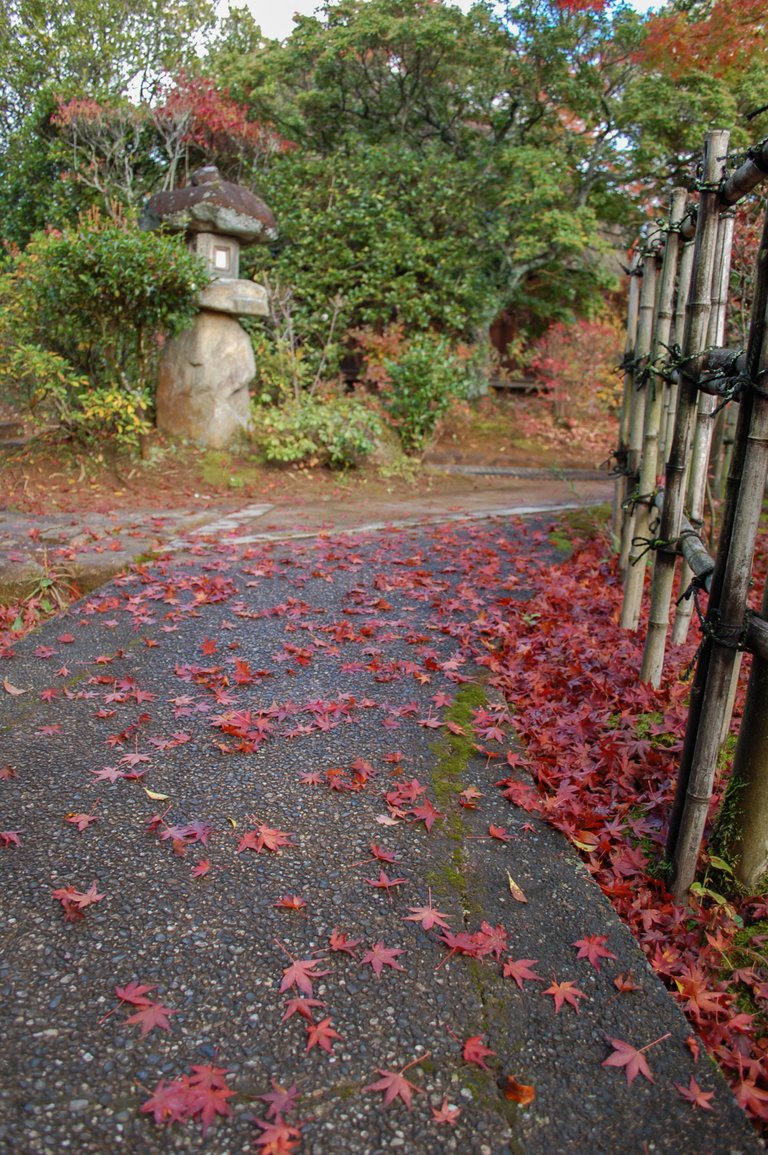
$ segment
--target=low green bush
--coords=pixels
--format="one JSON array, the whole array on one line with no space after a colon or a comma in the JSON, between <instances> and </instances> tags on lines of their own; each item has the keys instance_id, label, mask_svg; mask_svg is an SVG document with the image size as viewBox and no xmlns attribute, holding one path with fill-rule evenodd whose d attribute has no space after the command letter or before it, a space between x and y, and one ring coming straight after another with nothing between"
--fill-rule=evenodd
<instances>
[{"instance_id":1,"label":"low green bush","mask_svg":"<svg viewBox=\"0 0 768 1155\"><path fill-rule=\"evenodd\" d=\"M478 393L478 382L482 380L483 367L479 362L483 354L474 347L454 346L444 337L430 331L414 333L406 338L401 326L392 326L380 335L369 329L358 330L353 334L363 353L363 381L377 393L382 407L398 435L406 453L419 453L432 434L438 421L456 400L466 399Z\"/></svg>"},{"instance_id":2,"label":"low green bush","mask_svg":"<svg viewBox=\"0 0 768 1155\"><path fill-rule=\"evenodd\" d=\"M324 397L307 394L278 406L255 404L252 410L252 436L265 461L271 464L325 466L335 469L344 469L358 466L373 452L383 431L381 417L357 398L337 396Z\"/></svg>"}]
</instances>

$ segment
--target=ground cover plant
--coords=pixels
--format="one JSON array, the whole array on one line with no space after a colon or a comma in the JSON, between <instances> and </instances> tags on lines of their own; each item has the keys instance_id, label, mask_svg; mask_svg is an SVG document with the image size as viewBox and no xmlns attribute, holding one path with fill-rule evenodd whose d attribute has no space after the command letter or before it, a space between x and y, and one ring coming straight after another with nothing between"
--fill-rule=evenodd
<instances>
[{"instance_id":1,"label":"ground cover plant","mask_svg":"<svg viewBox=\"0 0 768 1155\"><path fill-rule=\"evenodd\" d=\"M499 1101L523 1107L550 1093L551 1061L536 1052L530 1031L586 1030L579 1061L614 1095L643 1096L652 1079L666 1110L722 1114L727 1108L698 1047L721 1062L741 1103L758 1123L766 1119L764 898L726 898L713 860L690 909L673 906L664 889L659 857L684 708L685 684L671 677L659 692L635 685L637 643L616 626L621 587L602 535L579 539L567 558L552 545L552 526L511 522L321 540L307 545L238 547L221 540L199 543L186 563L141 567L80 603L42 638L13 643L2 658L3 700L14 704L14 754L0 776L7 819L2 836L9 914L75 960L76 990L58 1014L77 1025L78 1046L121 1048L99 1094L121 1104L123 1125L155 1147L159 1128L199 1127L201 1145L252 1118L256 1151L287 1151L322 1141L338 1116L370 1121L384 1108L401 1129L425 1127L425 1151L445 1126L468 1151L475 1126L509 1127ZM688 1017L692 1032L630 1039L619 1029L622 1002L649 998L644 974L627 965L626 945L575 910L545 966L535 935L542 882L525 869L526 840L543 837L548 823L571 840ZM51 1015L34 990L17 1056L24 1080L35 1023ZM404 1028L390 1023L383 1008L403 988L421 1001ZM477 904L475 854L487 855L499 884L484 890L485 918ZM127 870L141 878L141 907L120 894ZM54 794L38 771L61 743ZM513 1060L505 1042L514 1022L530 1035ZM44 1044L56 1062L69 1051L69 1032ZM379 1023L378 1035L360 1035L355 1007ZM335 822L348 831L343 853L327 839ZM206 976L178 959L202 951ZM519 1111L515 1127L532 1127L536 1112ZM601 1011L618 1019L593 1023L599 984ZM439 991L449 1010L434 1012L430 991ZM74 732L89 736L85 749L69 746ZM391 1028L398 1047L376 1050ZM51 886L28 887L29 869ZM237 892L254 904L246 920ZM322 839L310 815L323 814Z\"/></svg>"}]
</instances>

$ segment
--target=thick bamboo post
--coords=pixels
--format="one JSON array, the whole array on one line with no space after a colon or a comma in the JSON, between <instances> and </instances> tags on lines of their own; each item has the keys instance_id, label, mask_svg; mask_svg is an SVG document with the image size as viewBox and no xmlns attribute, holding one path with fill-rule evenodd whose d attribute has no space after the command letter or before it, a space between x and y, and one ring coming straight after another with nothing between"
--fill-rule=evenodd
<instances>
[{"instance_id":1,"label":"thick bamboo post","mask_svg":"<svg viewBox=\"0 0 768 1155\"><path fill-rule=\"evenodd\" d=\"M695 382L686 376L685 361L705 351L708 328L713 267L717 235L718 205L718 187L728 146L729 132L720 130L708 133L706 138L690 297L687 304L678 406L670 455L666 466L665 499L659 530L659 539L671 544L657 552L652 586L649 625L641 670L641 680L658 686L662 673L675 571L676 554L673 546L680 533L687 462L691 444L698 398Z\"/></svg>"},{"instance_id":2,"label":"thick bamboo post","mask_svg":"<svg viewBox=\"0 0 768 1155\"><path fill-rule=\"evenodd\" d=\"M736 651L735 646L744 633L752 557L768 471L768 399L749 389L740 403L737 436L715 569L712 579L705 640L693 688L676 796L670 823L667 853L673 864L672 893L682 902L695 876L695 868L708 811ZM746 376L758 384L768 375L768 213L766 216L758 255L752 318L746 360Z\"/></svg>"},{"instance_id":3,"label":"thick bamboo post","mask_svg":"<svg viewBox=\"0 0 768 1155\"><path fill-rule=\"evenodd\" d=\"M638 485L639 498L635 506L635 526L633 539L638 546L632 544L626 571L621 621L621 628L637 630L639 623L650 533L652 502L657 484L659 469L658 445L664 401L663 377L658 369L667 359L673 320L674 296L680 246L680 229L685 212L687 194L685 188L677 188L672 194L656 304L656 315L650 359L650 373L646 387L647 394L643 438L643 446Z\"/></svg>"},{"instance_id":4,"label":"thick bamboo post","mask_svg":"<svg viewBox=\"0 0 768 1155\"><path fill-rule=\"evenodd\" d=\"M735 753L728 800L730 824L735 827L735 836L728 850L733 857L736 877L743 886L753 892L758 890L768 871L768 659L755 654L753 658L742 720ZM765 617L768 613L768 583L764 590L761 613Z\"/></svg>"},{"instance_id":5,"label":"thick bamboo post","mask_svg":"<svg viewBox=\"0 0 768 1155\"><path fill-rule=\"evenodd\" d=\"M715 413L718 403L717 398L702 392L699 397L692 451L686 503L690 521L697 530L703 525L708 471ZM719 348L724 344L735 215L733 210L727 210L719 218L711 310L707 341L708 347ZM682 644L686 640L693 607L691 599L684 599L677 607L672 635L672 644ZM683 562L680 579L680 589L687 589L692 576L690 569Z\"/></svg>"},{"instance_id":6,"label":"thick bamboo post","mask_svg":"<svg viewBox=\"0 0 768 1155\"><path fill-rule=\"evenodd\" d=\"M643 440L644 421L647 392L647 373L652 345L655 313L657 270L657 252L655 248L646 250L642 263L642 283L640 293L629 423L627 454L627 487L636 487L638 483ZM620 557L620 568L626 570L634 532L635 512L632 493L628 492L623 518Z\"/></svg>"},{"instance_id":7,"label":"thick bamboo post","mask_svg":"<svg viewBox=\"0 0 768 1155\"><path fill-rule=\"evenodd\" d=\"M623 511L623 507L627 492L627 460L630 414L634 376L633 369L637 332L641 269L639 253L634 253L629 271L629 288L625 348L623 365L624 369L622 404L619 422L619 442L616 457L616 466L617 474L615 483L612 516L612 531L615 547L619 549Z\"/></svg>"},{"instance_id":8,"label":"thick bamboo post","mask_svg":"<svg viewBox=\"0 0 768 1155\"><path fill-rule=\"evenodd\" d=\"M675 315L674 338L676 345L681 347L684 331L686 307L690 291L694 252L694 243L690 241L684 245L680 258L676 311ZM667 396L665 414L665 426L663 440L663 450L660 450L664 464L666 464L672 442L677 405L679 385L678 380L670 380Z\"/></svg>"}]
</instances>

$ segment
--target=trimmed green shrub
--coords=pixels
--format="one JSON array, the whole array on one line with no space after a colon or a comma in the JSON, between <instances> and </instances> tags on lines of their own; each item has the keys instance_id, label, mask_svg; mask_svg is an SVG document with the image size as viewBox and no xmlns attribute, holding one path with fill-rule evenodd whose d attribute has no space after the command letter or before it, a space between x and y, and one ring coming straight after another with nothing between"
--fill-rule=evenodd
<instances>
[{"instance_id":1,"label":"trimmed green shrub","mask_svg":"<svg viewBox=\"0 0 768 1155\"><path fill-rule=\"evenodd\" d=\"M253 438L264 458L269 464L325 466L335 469L344 469L358 466L374 450L383 430L381 419L364 403L353 397L324 397L304 395L281 406L253 405Z\"/></svg>"},{"instance_id":2,"label":"trimmed green shrub","mask_svg":"<svg viewBox=\"0 0 768 1155\"><path fill-rule=\"evenodd\" d=\"M145 232L90 214L76 228L37 234L24 251L15 255L0 284L0 376L12 384L14 380L33 408L53 412L68 431L95 436L110 434L126 444L136 444L152 413L157 366L165 340L190 323L196 310L196 296L209 279L203 263L177 239Z\"/></svg>"}]
</instances>

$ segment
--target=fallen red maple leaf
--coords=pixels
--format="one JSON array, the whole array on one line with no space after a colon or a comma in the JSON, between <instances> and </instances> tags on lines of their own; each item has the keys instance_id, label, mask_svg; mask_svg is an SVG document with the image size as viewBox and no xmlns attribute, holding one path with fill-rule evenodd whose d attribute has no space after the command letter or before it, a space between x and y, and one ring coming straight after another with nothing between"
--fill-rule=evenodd
<instances>
[{"instance_id":1,"label":"fallen red maple leaf","mask_svg":"<svg viewBox=\"0 0 768 1155\"><path fill-rule=\"evenodd\" d=\"M442 817L441 813L436 809L428 798L425 798L419 806L411 808L408 812L415 821L423 821L428 832L430 832L436 820Z\"/></svg>"},{"instance_id":2,"label":"fallen red maple leaf","mask_svg":"<svg viewBox=\"0 0 768 1155\"><path fill-rule=\"evenodd\" d=\"M228 1074L228 1070L210 1064L206 1065L193 1065L191 1069L192 1073L187 1079L188 1087L189 1113L192 1117L199 1116L203 1136L217 1116L227 1116L232 1113L228 1100L235 1095L234 1091L228 1088L224 1076Z\"/></svg>"},{"instance_id":3,"label":"fallen red maple leaf","mask_svg":"<svg viewBox=\"0 0 768 1155\"><path fill-rule=\"evenodd\" d=\"M277 1114L271 1121L258 1119L253 1120L254 1124L263 1129L262 1133L254 1139L255 1146L262 1149L263 1155L290 1155L296 1148L301 1138L300 1126L288 1124L281 1115Z\"/></svg>"},{"instance_id":4,"label":"fallen red maple leaf","mask_svg":"<svg viewBox=\"0 0 768 1155\"><path fill-rule=\"evenodd\" d=\"M506 828L491 824L489 826L489 835L495 839L506 843L511 841L512 837L506 829Z\"/></svg>"},{"instance_id":5,"label":"fallen red maple leaf","mask_svg":"<svg viewBox=\"0 0 768 1155\"><path fill-rule=\"evenodd\" d=\"M89 906L102 900L106 895L97 893L95 881L86 892L80 892L72 886L63 887L52 891L52 897L60 902L63 907L65 920L72 922L81 920L84 916L83 911Z\"/></svg>"},{"instance_id":6,"label":"fallen red maple leaf","mask_svg":"<svg viewBox=\"0 0 768 1155\"><path fill-rule=\"evenodd\" d=\"M443 928L447 930L450 929L447 919L448 916L438 910L431 905L431 889L429 893L428 905L408 908L411 913L403 918L407 921L419 922L425 931L429 931L435 926Z\"/></svg>"},{"instance_id":7,"label":"fallen red maple leaf","mask_svg":"<svg viewBox=\"0 0 768 1155\"><path fill-rule=\"evenodd\" d=\"M484 1070L489 1069L485 1061L488 1057L497 1054L493 1050L485 1046L482 1042L482 1036L478 1035L469 1038L463 1043L462 1056L465 1062L472 1063L480 1067Z\"/></svg>"},{"instance_id":8,"label":"fallen red maple leaf","mask_svg":"<svg viewBox=\"0 0 768 1155\"><path fill-rule=\"evenodd\" d=\"M334 928L329 938L330 949L339 952L343 952L355 957L356 949L360 944L360 940L353 940L349 938L345 932L340 932L338 928Z\"/></svg>"},{"instance_id":9,"label":"fallen red maple leaf","mask_svg":"<svg viewBox=\"0 0 768 1155\"><path fill-rule=\"evenodd\" d=\"M307 905L306 900L294 894L287 894L282 897L273 904L274 907L280 909L287 909L297 911L303 910Z\"/></svg>"},{"instance_id":10,"label":"fallen red maple leaf","mask_svg":"<svg viewBox=\"0 0 768 1155\"><path fill-rule=\"evenodd\" d=\"M373 858L383 861L389 864L393 864L399 861L400 855L394 851L388 851L375 842L370 842L370 851Z\"/></svg>"},{"instance_id":11,"label":"fallen red maple leaf","mask_svg":"<svg viewBox=\"0 0 768 1155\"><path fill-rule=\"evenodd\" d=\"M307 1022L307 1051L311 1050L316 1045L327 1052L332 1054L332 1040L335 1039L341 1040L341 1036L331 1027L332 1019L327 1017L316 1024L312 1022Z\"/></svg>"},{"instance_id":12,"label":"fallen red maple leaf","mask_svg":"<svg viewBox=\"0 0 768 1155\"><path fill-rule=\"evenodd\" d=\"M189 1117L187 1090L185 1082L181 1080L170 1081L160 1080L150 1098L143 1103L140 1109L142 1113L152 1114L155 1124L170 1124L178 1121L182 1121Z\"/></svg>"},{"instance_id":13,"label":"fallen red maple leaf","mask_svg":"<svg viewBox=\"0 0 768 1155\"><path fill-rule=\"evenodd\" d=\"M267 1103L267 1115L274 1119L289 1113L294 1109L298 1096L297 1084L294 1082L287 1090L272 1077L272 1089L273 1090L257 1097Z\"/></svg>"},{"instance_id":14,"label":"fallen red maple leaf","mask_svg":"<svg viewBox=\"0 0 768 1155\"><path fill-rule=\"evenodd\" d=\"M431 1106L433 1121L438 1124L444 1124L455 1125L461 1114L461 1108L449 1104L447 1097L445 1096L439 1109Z\"/></svg>"},{"instance_id":15,"label":"fallen red maple leaf","mask_svg":"<svg viewBox=\"0 0 768 1155\"><path fill-rule=\"evenodd\" d=\"M174 844L179 843L189 845L199 842L205 846L214 829L204 821L197 820L189 823L171 825L162 830L159 836L161 840L171 840Z\"/></svg>"},{"instance_id":16,"label":"fallen red maple leaf","mask_svg":"<svg viewBox=\"0 0 768 1155\"><path fill-rule=\"evenodd\" d=\"M523 980L530 980L543 982L547 980L530 969L538 960L534 959L522 959L516 960L508 959L503 964L502 972L504 977L512 977L520 989L523 990Z\"/></svg>"},{"instance_id":17,"label":"fallen red maple leaf","mask_svg":"<svg viewBox=\"0 0 768 1155\"><path fill-rule=\"evenodd\" d=\"M325 1003L317 999L298 996L290 999L286 1003L286 1008L281 1021L285 1021L297 1013L303 1017L308 1022L313 1022L311 1008L325 1006Z\"/></svg>"},{"instance_id":18,"label":"fallen red maple leaf","mask_svg":"<svg viewBox=\"0 0 768 1155\"><path fill-rule=\"evenodd\" d=\"M734 1091L738 1104L754 1118L762 1120L768 1120L768 1090L757 1086L754 1077L742 1080L735 1085Z\"/></svg>"},{"instance_id":19,"label":"fallen red maple leaf","mask_svg":"<svg viewBox=\"0 0 768 1155\"><path fill-rule=\"evenodd\" d=\"M578 948L577 959L587 958L596 970L600 971L600 958L616 959L616 955L605 947L608 937L607 935L591 935L572 942L573 946Z\"/></svg>"},{"instance_id":20,"label":"fallen red maple leaf","mask_svg":"<svg viewBox=\"0 0 768 1155\"><path fill-rule=\"evenodd\" d=\"M64 820L68 823L75 825L80 832L85 831L89 825L97 820L97 816L93 814L72 812L65 815Z\"/></svg>"},{"instance_id":21,"label":"fallen red maple leaf","mask_svg":"<svg viewBox=\"0 0 768 1155\"><path fill-rule=\"evenodd\" d=\"M161 1004L150 1001L140 1004L136 1012L126 1018L126 1023L140 1025L142 1037L146 1036L152 1029L157 1028L167 1031L171 1029L168 1016L179 1012Z\"/></svg>"},{"instance_id":22,"label":"fallen red maple leaf","mask_svg":"<svg viewBox=\"0 0 768 1155\"><path fill-rule=\"evenodd\" d=\"M642 990L641 986L633 981L631 977L631 972L626 975L622 974L617 975L613 980L616 988L622 993L627 993L636 990Z\"/></svg>"},{"instance_id":23,"label":"fallen red maple leaf","mask_svg":"<svg viewBox=\"0 0 768 1155\"><path fill-rule=\"evenodd\" d=\"M300 960L292 960L291 965L283 970L283 976L279 990L281 994L293 986L312 998L313 992L312 981L331 973L327 970L318 972L316 969L325 959L312 958Z\"/></svg>"},{"instance_id":24,"label":"fallen red maple leaf","mask_svg":"<svg viewBox=\"0 0 768 1155\"><path fill-rule=\"evenodd\" d=\"M397 878L391 878L382 870L380 870L379 879L372 879L366 878L364 881L372 887L377 888L388 889L406 884L409 880L403 877Z\"/></svg>"},{"instance_id":25,"label":"fallen red maple leaf","mask_svg":"<svg viewBox=\"0 0 768 1155\"><path fill-rule=\"evenodd\" d=\"M404 1067L398 1073L377 1068L376 1072L381 1076L379 1080L363 1087L362 1091L381 1091L384 1095L383 1107L387 1107L399 1097L409 1110L412 1105L412 1092L421 1093L424 1089L405 1078L404 1072L417 1062L421 1062L425 1055Z\"/></svg>"},{"instance_id":26,"label":"fallen red maple leaf","mask_svg":"<svg viewBox=\"0 0 768 1155\"><path fill-rule=\"evenodd\" d=\"M706 1092L699 1086L694 1076L691 1076L688 1086L677 1083L674 1084L682 1098L690 1102L693 1108L699 1108L712 1111L714 1108L711 1102L714 1096L714 1092Z\"/></svg>"},{"instance_id":27,"label":"fallen red maple leaf","mask_svg":"<svg viewBox=\"0 0 768 1155\"><path fill-rule=\"evenodd\" d=\"M0 845L4 848L8 848L12 846L20 847L20 835L24 831L18 830L16 831L0 831Z\"/></svg>"},{"instance_id":28,"label":"fallen red maple leaf","mask_svg":"<svg viewBox=\"0 0 768 1155\"><path fill-rule=\"evenodd\" d=\"M562 1007L564 1002L568 1002L579 1013L578 998L588 998L584 993L577 988L571 980L566 980L559 983L554 981L548 989L541 993L551 995L554 997L556 1014Z\"/></svg>"},{"instance_id":29,"label":"fallen red maple leaf","mask_svg":"<svg viewBox=\"0 0 768 1155\"><path fill-rule=\"evenodd\" d=\"M654 1082L647 1062L643 1053L647 1048L637 1049L631 1045L621 1040L606 1036L615 1051L600 1065L624 1068L627 1082L630 1085L639 1074L643 1075L649 1082ZM651 1046L655 1044L647 1044Z\"/></svg>"},{"instance_id":30,"label":"fallen red maple leaf","mask_svg":"<svg viewBox=\"0 0 768 1155\"><path fill-rule=\"evenodd\" d=\"M137 1006L147 1005L151 1001L146 997L149 992L156 989L155 985L151 985L141 984L133 980L124 987L115 987L115 994L122 1001Z\"/></svg>"},{"instance_id":31,"label":"fallen red maple leaf","mask_svg":"<svg viewBox=\"0 0 768 1155\"><path fill-rule=\"evenodd\" d=\"M477 800L484 796L477 787L470 785L463 790L459 795L459 804L466 809L477 809Z\"/></svg>"},{"instance_id":32,"label":"fallen red maple leaf","mask_svg":"<svg viewBox=\"0 0 768 1155\"><path fill-rule=\"evenodd\" d=\"M363 954L360 965L370 964L377 978L380 977L384 966L388 966L394 969L403 971L404 967L398 962L396 956L405 953L403 949L397 948L386 948L381 940Z\"/></svg>"},{"instance_id":33,"label":"fallen red maple leaf","mask_svg":"<svg viewBox=\"0 0 768 1155\"><path fill-rule=\"evenodd\" d=\"M181 1079L168 1082L161 1080L150 1097L141 1107L141 1113L152 1113L155 1123L162 1124L198 1117L204 1135L217 1116L227 1116L232 1113L228 1101L236 1093L228 1088L224 1076L228 1073L225 1069L210 1065L193 1065L190 1075L183 1075Z\"/></svg>"},{"instance_id":34,"label":"fallen red maple leaf","mask_svg":"<svg viewBox=\"0 0 768 1155\"><path fill-rule=\"evenodd\" d=\"M237 853L241 853L248 848L258 853L265 849L278 854L282 847L294 845L291 841L292 834L268 827L263 823L255 829L244 834L238 844Z\"/></svg>"}]
</instances>

